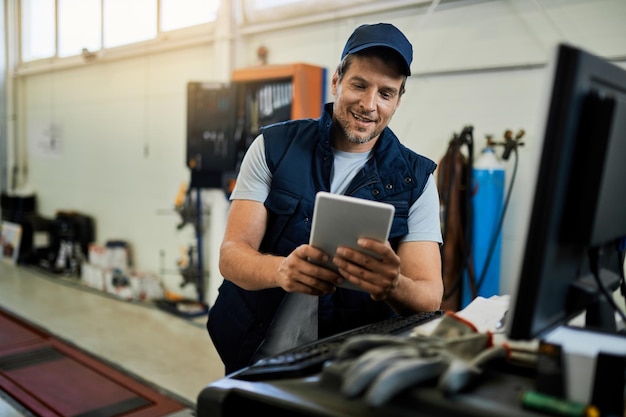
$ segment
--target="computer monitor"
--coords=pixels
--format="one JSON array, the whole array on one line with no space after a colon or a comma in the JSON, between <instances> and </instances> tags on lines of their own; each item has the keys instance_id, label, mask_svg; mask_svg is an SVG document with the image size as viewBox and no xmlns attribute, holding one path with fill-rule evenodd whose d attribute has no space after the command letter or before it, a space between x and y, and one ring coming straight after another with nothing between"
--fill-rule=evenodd
<instances>
[{"instance_id":1,"label":"computer monitor","mask_svg":"<svg viewBox=\"0 0 626 417\"><path fill-rule=\"evenodd\" d=\"M614 324L615 310L607 311L598 281L608 288L607 295L617 288L623 269L623 254L617 246L626 235L626 70L577 47L562 44L557 46L552 64L552 86L546 116L543 146L525 246L525 250L516 289L511 292L511 304L507 319L507 336L513 340L540 338L556 327L569 323L571 319L587 311L587 326L611 330Z\"/></svg>"}]
</instances>

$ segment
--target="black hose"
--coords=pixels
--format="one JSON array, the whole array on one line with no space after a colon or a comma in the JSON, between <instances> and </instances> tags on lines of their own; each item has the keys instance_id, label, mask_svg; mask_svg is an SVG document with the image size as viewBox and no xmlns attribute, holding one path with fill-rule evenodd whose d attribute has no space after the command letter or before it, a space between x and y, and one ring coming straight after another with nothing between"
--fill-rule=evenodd
<instances>
[{"instance_id":1,"label":"black hose","mask_svg":"<svg viewBox=\"0 0 626 417\"><path fill-rule=\"evenodd\" d=\"M454 139L454 147L452 153L452 159L457 152L459 152L462 146L466 146L468 150L468 163L466 166L466 196L465 200L466 208L466 218L464 234L465 242L463 249L463 262L459 273L450 289L444 293L443 299L446 300L460 290L464 272L468 267L469 260L471 252L467 249L471 247L472 235L472 216L473 210L471 202L472 192L473 150L473 126L467 126L462 131L460 135ZM450 191L455 179L454 161L448 161L449 167L448 185L444 199L445 211L444 218L445 220L443 233L444 239L448 228L448 212L450 200ZM445 262L443 266L445 269Z\"/></svg>"},{"instance_id":2,"label":"black hose","mask_svg":"<svg viewBox=\"0 0 626 417\"><path fill-rule=\"evenodd\" d=\"M511 179L505 200L501 215L500 216L498 225L492 237L488 254L485 264L478 280L476 283L476 294L479 291L483 283L492 258L495 251L495 247L499 238L499 235L503 225L503 223L510 199L511 194L516 175L518 164L518 157L517 146L513 150L515 156L514 167Z\"/></svg>"}]
</instances>

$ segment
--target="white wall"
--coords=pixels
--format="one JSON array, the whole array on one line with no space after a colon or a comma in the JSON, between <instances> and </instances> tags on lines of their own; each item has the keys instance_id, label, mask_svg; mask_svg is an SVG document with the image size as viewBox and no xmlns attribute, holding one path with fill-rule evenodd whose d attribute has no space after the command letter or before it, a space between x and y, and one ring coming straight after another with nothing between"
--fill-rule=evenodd
<instances>
[{"instance_id":1,"label":"white wall","mask_svg":"<svg viewBox=\"0 0 626 417\"><path fill-rule=\"evenodd\" d=\"M562 39L624 65L626 56L626 0L511 0L441 2L433 14L426 14L427 6L412 6L393 11L253 33L236 38L235 67L256 65L256 48L263 43L269 50L269 64L305 62L326 67L330 79L348 35L360 23L383 21L394 23L407 34L414 46L415 56L406 94L391 126L407 146L437 161L442 156L453 133L468 125L474 126L477 153L489 133L499 140L506 129L526 131L525 144L519 151L519 169L503 231L502 258L502 291L507 292L515 279L525 235L527 215L531 203L542 136L541 130L548 76L545 65L556 43ZM76 209L95 217L98 242L123 238L132 244L136 268L158 272L161 266L160 252L165 252L166 269L174 269L180 245L194 243L191 227L178 231L179 218L171 210L179 185L187 181L185 128L186 82L203 80L212 81L216 79L213 46L204 45L117 61L20 78L19 136L23 143L51 123L61 125L62 155L56 159L29 154L26 184L36 190L40 214L51 217L60 209ZM228 206L219 192L212 192L206 197L216 204L207 222L206 264L211 273L207 301L213 302L221 278L216 268L218 247ZM164 276L169 286L177 287L179 276ZM509 179L513 159L507 165Z\"/></svg>"}]
</instances>

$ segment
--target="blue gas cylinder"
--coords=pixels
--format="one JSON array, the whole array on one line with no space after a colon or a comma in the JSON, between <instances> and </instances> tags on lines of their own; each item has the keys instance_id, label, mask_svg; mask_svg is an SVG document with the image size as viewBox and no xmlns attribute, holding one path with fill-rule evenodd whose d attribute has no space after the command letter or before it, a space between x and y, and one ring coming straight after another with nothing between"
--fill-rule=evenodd
<instances>
[{"instance_id":1,"label":"blue gas cylinder","mask_svg":"<svg viewBox=\"0 0 626 417\"><path fill-rule=\"evenodd\" d=\"M505 170L503 164L498 158L492 146L486 146L477 160L473 163L473 188L472 199L473 217L472 258L474 269L476 295L487 298L493 295L499 294L501 254L501 232L498 228L503 209L505 181ZM466 271L462 288L461 308L466 306L473 300L473 293L469 278Z\"/></svg>"}]
</instances>

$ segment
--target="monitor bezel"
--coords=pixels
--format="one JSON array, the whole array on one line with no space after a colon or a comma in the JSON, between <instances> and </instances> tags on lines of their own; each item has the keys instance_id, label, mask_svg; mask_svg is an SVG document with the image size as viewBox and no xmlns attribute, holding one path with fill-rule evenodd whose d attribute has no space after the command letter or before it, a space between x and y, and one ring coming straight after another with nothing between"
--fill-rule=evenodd
<instances>
[{"instance_id":1,"label":"monitor bezel","mask_svg":"<svg viewBox=\"0 0 626 417\"><path fill-rule=\"evenodd\" d=\"M580 121L588 94L600 88L618 91L620 95L626 95L626 71L593 54L571 45L558 44L550 66L552 73L552 86L545 115L544 139L527 233L524 254L515 290L512 294L506 329L509 339L534 339L542 336L557 326L566 324L585 309L584 304L578 304L573 308L567 297L576 280L588 280L590 276L588 254L591 243L580 237L569 239L567 229L576 226L576 221L592 221L587 211L584 219L568 214L572 211L571 202L576 184L571 184L575 171L585 168L576 165L576 151L580 149ZM595 225L585 225L584 230L591 230ZM596 176L597 181L602 181L601 176Z\"/></svg>"}]
</instances>

